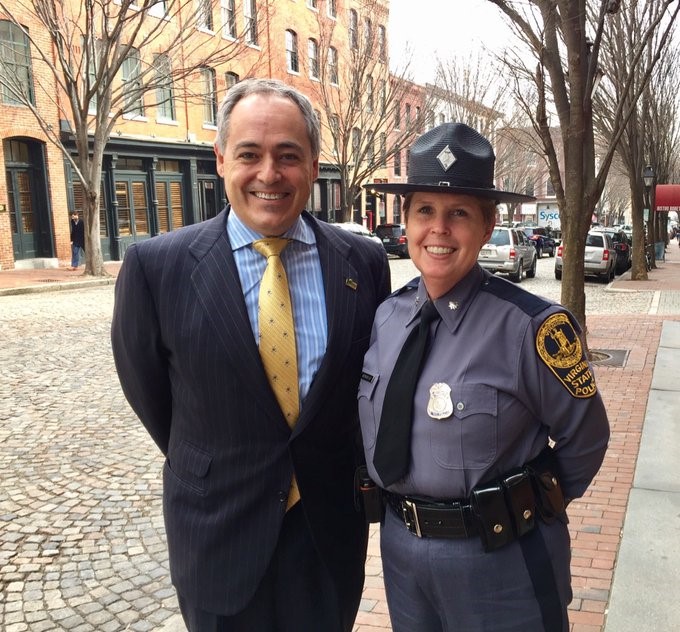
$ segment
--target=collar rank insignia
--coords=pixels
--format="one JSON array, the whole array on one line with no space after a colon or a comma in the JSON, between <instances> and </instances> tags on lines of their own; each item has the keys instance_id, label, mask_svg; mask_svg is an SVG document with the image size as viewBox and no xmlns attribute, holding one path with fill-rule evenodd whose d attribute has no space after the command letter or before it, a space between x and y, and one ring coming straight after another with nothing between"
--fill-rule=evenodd
<instances>
[{"instance_id":1,"label":"collar rank insignia","mask_svg":"<svg viewBox=\"0 0 680 632\"><path fill-rule=\"evenodd\" d=\"M558 313L550 315L539 328L536 338L536 347L538 355L574 398L589 398L596 394L597 390L593 373L583 351L581 342L566 313Z\"/></svg>"},{"instance_id":2,"label":"collar rank insignia","mask_svg":"<svg viewBox=\"0 0 680 632\"><path fill-rule=\"evenodd\" d=\"M458 309L459 305L460 304L456 301L449 301L448 306L449 310L450 310L454 311Z\"/></svg>"},{"instance_id":3,"label":"collar rank insignia","mask_svg":"<svg viewBox=\"0 0 680 632\"><path fill-rule=\"evenodd\" d=\"M447 144L437 156L437 159L445 171L448 171L451 166L458 160Z\"/></svg>"}]
</instances>

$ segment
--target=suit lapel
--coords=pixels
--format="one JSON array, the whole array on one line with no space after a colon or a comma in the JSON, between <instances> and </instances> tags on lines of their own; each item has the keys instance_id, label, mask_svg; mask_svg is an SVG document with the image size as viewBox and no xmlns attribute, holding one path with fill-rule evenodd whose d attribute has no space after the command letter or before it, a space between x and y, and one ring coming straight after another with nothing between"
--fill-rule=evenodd
<instances>
[{"instance_id":1,"label":"suit lapel","mask_svg":"<svg viewBox=\"0 0 680 632\"><path fill-rule=\"evenodd\" d=\"M324 283L328 329L328 342L324 358L303 404L300 416L294 430L294 436L302 431L311 420L318 415L326 401L328 393L337 379L336 367L342 364L351 344L357 298L357 293L353 287L353 282L357 282L357 271L348 259L352 248L337 236L334 230L311 219L311 223L315 230L318 250Z\"/></svg>"},{"instance_id":2,"label":"suit lapel","mask_svg":"<svg viewBox=\"0 0 680 632\"><path fill-rule=\"evenodd\" d=\"M188 248L197 261L191 280L206 318L211 323L217 342L221 345L232 368L242 376L244 388L251 392L252 401L258 401L270 416L287 426L264 372L246 308L237 268L226 230L227 212L223 211L211 222L205 222L205 228Z\"/></svg>"}]
</instances>

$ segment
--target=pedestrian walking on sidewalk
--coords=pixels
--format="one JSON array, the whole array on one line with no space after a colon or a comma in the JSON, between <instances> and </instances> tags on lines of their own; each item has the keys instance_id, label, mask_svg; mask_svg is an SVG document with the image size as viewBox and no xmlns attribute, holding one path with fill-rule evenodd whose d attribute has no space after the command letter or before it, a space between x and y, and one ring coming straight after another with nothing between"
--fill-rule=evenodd
<instances>
[{"instance_id":1,"label":"pedestrian walking on sidewalk","mask_svg":"<svg viewBox=\"0 0 680 632\"><path fill-rule=\"evenodd\" d=\"M389 297L378 309L358 393L368 477L361 481L365 497L374 497L369 478L382 488L386 504L380 538L387 602L394 632L527 631L568 632L567 607L572 598L570 582L570 546L566 505L584 493L603 461L609 435L607 415L579 337L578 323L565 309L484 271L476 259L494 230L497 202L517 203L534 198L494 188L494 152L488 140L466 125L448 122L425 133L411 147L407 183L371 185L377 191L402 195L409 255L422 275Z\"/></svg>"},{"instance_id":2,"label":"pedestrian walking on sidewalk","mask_svg":"<svg viewBox=\"0 0 680 632\"><path fill-rule=\"evenodd\" d=\"M80 259L81 251L84 251L85 244L84 229L84 224L77 211L73 211L71 215L70 226L71 260L71 265L68 269L72 271L77 270L80 264Z\"/></svg>"},{"instance_id":3,"label":"pedestrian walking on sidewalk","mask_svg":"<svg viewBox=\"0 0 680 632\"><path fill-rule=\"evenodd\" d=\"M368 531L363 513L356 508L353 475L362 459L356 393L375 311L390 290L389 267L382 246L319 221L304 209L319 171L320 135L318 119L308 98L278 80L250 79L231 87L220 107L215 152L230 204L215 218L133 245L128 249L117 281L112 331L114 359L126 397L164 455L164 510L171 574L185 622L190 632L350 632L361 601Z\"/></svg>"}]
</instances>

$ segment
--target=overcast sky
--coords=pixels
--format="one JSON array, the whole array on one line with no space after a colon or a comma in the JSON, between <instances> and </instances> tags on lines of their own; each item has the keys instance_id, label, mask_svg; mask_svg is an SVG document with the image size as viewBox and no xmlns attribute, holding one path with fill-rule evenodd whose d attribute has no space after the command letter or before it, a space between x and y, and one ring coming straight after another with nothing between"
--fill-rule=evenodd
<instances>
[{"instance_id":1,"label":"overcast sky","mask_svg":"<svg viewBox=\"0 0 680 632\"><path fill-rule=\"evenodd\" d=\"M392 67L397 71L403 67L403 53L409 46L413 53L413 61L410 66L415 82L422 83L433 80L434 60L436 56L448 58L455 54L465 53L472 48L501 48L508 35L508 27L503 23L500 11L487 0L391 0L388 29Z\"/></svg>"}]
</instances>

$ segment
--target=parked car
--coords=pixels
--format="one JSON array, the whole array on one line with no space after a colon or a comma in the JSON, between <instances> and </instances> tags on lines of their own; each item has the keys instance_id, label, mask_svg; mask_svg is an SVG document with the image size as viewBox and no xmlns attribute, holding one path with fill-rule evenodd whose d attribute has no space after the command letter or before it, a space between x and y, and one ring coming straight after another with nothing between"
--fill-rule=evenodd
<instances>
[{"instance_id":1,"label":"parked car","mask_svg":"<svg viewBox=\"0 0 680 632\"><path fill-rule=\"evenodd\" d=\"M504 273L509 275L510 280L517 283L521 282L524 272L529 279L535 277L537 261L537 252L532 242L530 242L521 228L515 228L496 226L493 231L489 242L482 247L478 256L478 263L485 269L493 273Z\"/></svg>"},{"instance_id":2,"label":"parked car","mask_svg":"<svg viewBox=\"0 0 680 632\"><path fill-rule=\"evenodd\" d=\"M407 237L405 231L405 225L401 224L386 223L376 226L375 233L380 240L387 254L393 254L403 258L409 258Z\"/></svg>"},{"instance_id":3,"label":"parked car","mask_svg":"<svg viewBox=\"0 0 680 632\"><path fill-rule=\"evenodd\" d=\"M543 254L547 253L551 257L555 256L556 245L555 241L544 227L537 227L525 226L522 229L527 237L533 244L536 249L538 258L541 258Z\"/></svg>"},{"instance_id":4,"label":"parked car","mask_svg":"<svg viewBox=\"0 0 680 632\"><path fill-rule=\"evenodd\" d=\"M584 257L584 272L585 276L596 276L604 282L608 282L614 280L617 256L611 236L605 232L591 230L588 234L586 238ZM563 245L559 245L556 252L554 273L557 280L561 280L563 267Z\"/></svg>"},{"instance_id":5,"label":"parked car","mask_svg":"<svg viewBox=\"0 0 680 632\"><path fill-rule=\"evenodd\" d=\"M378 244L382 244L382 242L375 234L370 231L364 226L355 222L343 222L334 224L341 229L346 230L355 234L363 236L370 239Z\"/></svg>"},{"instance_id":6,"label":"parked car","mask_svg":"<svg viewBox=\"0 0 680 632\"><path fill-rule=\"evenodd\" d=\"M613 242L617 257L616 256L615 274L620 275L631 267L632 263L632 241L622 229L618 230L607 228L596 229L609 235Z\"/></svg>"}]
</instances>

